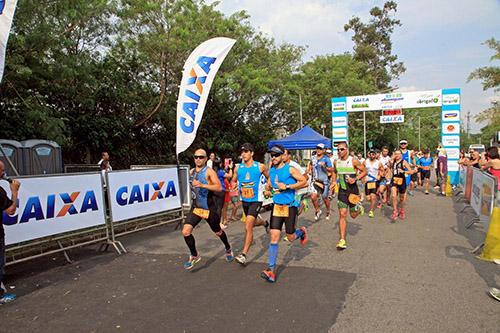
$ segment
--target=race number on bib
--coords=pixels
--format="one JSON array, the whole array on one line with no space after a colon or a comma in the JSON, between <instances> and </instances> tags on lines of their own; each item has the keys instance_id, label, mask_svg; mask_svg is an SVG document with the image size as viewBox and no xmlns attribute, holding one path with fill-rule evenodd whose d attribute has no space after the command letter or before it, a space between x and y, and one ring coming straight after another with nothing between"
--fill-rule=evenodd
<instances>
[{"instance_id":1,"label":"race number on bib","mask_svg":"<svg viewBox=\"0 0 500 333\"><path fill-rule=\"evenodd\" d=\"M280 217L288 217L289 215L289 206L287 205L281 205L275 204L273 210L273 216Z\"/></svg>"},{"instance_id":2,"label":"race number on bib","mask_svg":"<svg viewBox=\"0 0 500 333\"><path fill-rule=\"evenodd\" d=\"M404 179L399 177L395 177L394 176L393 181L395 185L399 185L399 186L403 184Z\"/></svg>"},{"instance_id":3,"label":"race number on bib","mask_svg":"<svg viewBox=\"0 0 500 333\"><path fill-rule=\"evenodd\" d=\"M210 211L205 209L199 208L194 208L193 213L198 216L204 219L208 219Z\"/></svg>"},{"instance_id":4,"label":"race number on bib","mask_svg":"<svg viewBox=\"0 0 500 333\"><path fill-rule=\"evenodd\" d=\"M367 183L367 187L370 191L370 189L375 189L376 187L376 183L374 182L369 182Z\"/></svg>"},{"instance_id":5,"label":"race number on bib","mask_svg":"<svg viewBox=\"0 0 500 333\"><path fill-rule=\"evenodd\" d=\"M253 188L246 188L242 187L241 192L242 197L245 198L249 199L254 197L254 192Z\"/></svg>"}]
</instances>

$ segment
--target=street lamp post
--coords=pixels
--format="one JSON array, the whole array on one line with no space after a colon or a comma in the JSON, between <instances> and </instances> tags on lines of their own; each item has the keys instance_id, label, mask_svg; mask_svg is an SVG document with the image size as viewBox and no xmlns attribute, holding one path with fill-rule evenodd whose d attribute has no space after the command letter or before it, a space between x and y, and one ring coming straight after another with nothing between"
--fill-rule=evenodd
<instances>
[{"instance_id":1,"label":"street lamp post","mask_svg":"<svg viewBox=\"0 0 500 333\"><path fill-rule=\"evenodd\" d=\"M321 126L322 131L322 135L325 136L325 134L326 124L322 123Z\"/></svg>"},{"instance_id":2,"label":"street lamp post","mask_svg":"<svg viewBox=\"0 0 500 333\"><path fill-rule=\"evenodd\" d=\"M364 134L364 156L362 157L366 158L366 113L367 112L363 111L363 122L364 126L363 130Z\"/></svg>"}]
</instances>

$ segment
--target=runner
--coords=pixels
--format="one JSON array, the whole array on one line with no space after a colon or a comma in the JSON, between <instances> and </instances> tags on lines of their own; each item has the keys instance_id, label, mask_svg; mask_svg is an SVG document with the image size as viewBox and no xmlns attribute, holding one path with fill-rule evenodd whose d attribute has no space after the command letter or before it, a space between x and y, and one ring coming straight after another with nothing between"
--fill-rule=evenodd
<instances>
[{"instance_id":1,"label":"runner","mask_svg":"<svg viewBox=\"0 0 500 333\"><path fill-rule=\"evenodd\" d=\"M411 163L410 164L417 172L414 173L410 175L410 187L411 191L407 191L409 195L413 196L413 192L412 190L417 188L418 186L418 175L419 159L416 151L411 151L410 154L410 159Z\"/></svg>"},{"instance_id":2,"label":"runner","mask_svg":"<svg viewBox=\"0 0 500 333\"><path fill-rule=\"evenodd\" d=\"M330 188L328 173L333 170L330 159L325 154L325 145L321 143L316 146L316 158L312 159L308 167L308 173L312 173L312 192L311 196L314 208L315 208L315 220L318 220L322 212L320 209L319 198L321 196L326 208L326 220L329 220L330 216L330 201L328 197L329 196Z\"/></svg>"},{"instance_id":3,"label":"runner","mask_svg":"<svg viewBox=\"0 0 500 333\"><path fill-rule=\"evenodd\" d=\"M402 159L406 161L410 166L412 165L411 156L411 152L408 148L408 141L403 139L404 140L400 140L400 150L402 155ZM405 180L406 185L406 189L410 189L411 196L413 196L413 194L411 191L411 176L407 174Z\"/></svg>"},{"instance_id":4,"label":"runner","mask_svg":"<svg viewBox=\"0 0 500 333\"><path fill-rule=\"evenodd\" d=\"M423 183L425 190L424 194L428 195L429 193L430 184L431 168L433 164L433 159L430 155L429 149L424 149L424 156L420 158L420 171Z\"/></svg>"},{"instance_id":5,"label":"runner","mask_svg":"<svg viewBox=\"0 0 500 333\"><path fill-rule=\"evenodd\" d=\"M390 170L390 164L391 158L388 154L389 150L387 146L383 146L382 149L381 155L379 159L382 164L384 168L384 172L382 177L379 183L379 193L381 200L378 206L379 209L382 208L382 205L387 204L388 200L387 195L389 191L391 175Z\"/></svg>"},{"instance_id":6,"label":"runner","mask_svg":"<svg viewBox=\"0 0 500 333\"><path fill-rule=\"evenodd\" d=\"M221 212L216 203L215 192L222 192L222 186L214 169L206 167L207 158L207 154L205 150L201 149L197 149L194 154L195 168L190 170L190 180L193 202L192 207L186 218L182 231L183 236L191 254L187 262L184 263L184 268L188 270L192 269L201 259L195 244L195 239L191 232L203 219L207 221L211 229L221 240L225 247L225 251L226 261L231 262L233 259L233 254L227 236L220 226Z\"/></svg>"},{"instance_id":7,"label":"runner","mask_svg":"<svg viewBox=\"0 0 500 333\"><path fill-rule=\"evenodd\" d=\"M400 197L399 204L399 216L402 221L405 217L405 213L404 209L403 204L406 198L406 194L407 184L406 179L408 174L412 174L413 172L409 164L403 157L401 150L396 150L393 155L392 168L392 189L393 213L391 218L394 223L398 217L398 192Z\"/></svg>"},{"instance_id":8,"label":"runner","mask_svg":"<svg viewBox=\"0 0 500 333\"><path fill-rule=\"evenodd\" d=\"M377 197L379 182L382 177L384 173L384 168L382 162L376 159L376 153L374 150L370 150L367 158L363 163L368 173L365 179L365 194L367 199L370 203L370 210L368 215L370 218L374 218L374 211L377 204Z\"/></svg>"},{"instance_id":9,"label":"runner","mask_svg":"<svg viewBox=\"0 0 500 333\"><path fill-rule=\"evenodd\" d=\"M295 228L297 213L297 206L294 204L295 200L295 190L302 188L307 186L307 182L303 175L295 168L290 166L290 164L285 164L282 157L286 150L280 145L274 145L270 150L273 166L270 170L270 180L267 185L266 191L266 195L270 195L271 187L274 191L271 218L270 242L268 252L268 267L261 273L261 277L267 281L272 283L276 281L275 271L278 252L278 245L283 225L284 223L287 239L291 242L299 238L301 245L305 245L307 241L306 227L302 227L298 229Z\"/></svg>"},{"instance_id":10,"label":"runner","mask_svg":"<svg viewBox=\"0 0 500 333\"><path fill-rule=\"evenodd\" d=\"M333 182L338 178L340 187L338 194L339 222L339 231L340 239L336 246L339 251L347 248L346 242L347 210L349 209L351 217L355 218L359 215L364 215L364 210L362 206L359 202L359 190L356 182L359 180L364 178L367 174L365 167L355 158L349 155L349 149L346 142L340 142L338 145L338 153L339 157L334 166Z\"/></svg>"},{"instance_id":11,"label":"runner","mask_svg":"<svg viewBox=\"0 0 500 333\"><path fill-rule=\"evenodd\" d=\"M308 176L307 171L296 162L291 159L292 155L288 149L284 149L284 153L282 157L284 163L289 165L294 168L298 170L301 175L305 178L307 183L309 177ZM304 198L307 193L307 185L305 188L301 188L295 192L295 198L298 209L297 217L304 211L305 207L305 202Z\"/></svg>"},{"instance_id":12,"label":"runner","mask_svg":"<svg viewBox=\"0 0 500 333\"><path fill-rule=\"evenodd\" d=\"M240 194L242 201L242 205L245 217L245 237L244 246L241 253L235 257L236 262L244 266L247 262L247 254L250 249L253 239L253 228L256 226L264 226L268 232L269 222L265 221L260 217L259 213L261 209L263 200L263 196L259 188L261 175L264 175L269 181L268 168L263 164L253 160L254 148L252 144L248 143L244 143L241 148L242 163L236 166L233 176L233 181L237 180Z\"/></svg>"},{"instance_id":13,"label":"runner","mask_svg":"<svg viewBox=\"0 0 500 333\"><path fill-rule=\"evenodd\" d=\"M328 200L329 198L330 202L335 198L335 194L336 184L330 181L330 186ZM326 154L330 160L330 161L332 165L333 166L335 159L333 155L333 153L331 149L327 149L326 152ZM332 167L332 172L328 172L328 176L330 180L333 174L333 169Z\"/></svg>"}]
</instances>

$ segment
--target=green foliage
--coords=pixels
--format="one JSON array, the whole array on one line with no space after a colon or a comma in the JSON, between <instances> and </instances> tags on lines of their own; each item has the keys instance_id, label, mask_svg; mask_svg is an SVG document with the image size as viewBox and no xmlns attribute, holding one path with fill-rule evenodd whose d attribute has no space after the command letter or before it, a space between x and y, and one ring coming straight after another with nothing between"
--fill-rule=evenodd
<instances>
[{"instance_id":1,"label":"green foliage","mask_svg":"<svg viewBox=\"0 0 500 333\"><path fill-rule=\"evenodd\" d=\"M485 66L487 67L482 67L475 70L470 74L468 78L468 82L474 79L478 79L483 81L483 89L486 90L492 88L496 91L500 91L500 67L496 66ZM491 61L496 60L500 60L500 41L492 38L485 42L486 45L493 50L494 50L495 54L490 58Z\"/></svg>"},{"instance_id":2,"label":"green foliage","mask_svg":"<svg viewBox=\"0 0 500 333\"><path fill-rule=\"evenodd\" d=\"M393 1L389 1L384 4L383 8L375 7L370 10L370 14L372 17L368 23L363 23L359 17L353 17L344 27L345 31L352 30L354 34L352 38L355 44L354 49L354 59L362 62L368 65L367 73L372 77L374 83L378 90L383 90L389 88L390 81L399 77L406 70L402 62L397 62L397 56L392 53L392 48L391 35L396 27L401 25L400 21L392 18L393 13L397 12L397 4Z\"/></svg>"}]
</instances>

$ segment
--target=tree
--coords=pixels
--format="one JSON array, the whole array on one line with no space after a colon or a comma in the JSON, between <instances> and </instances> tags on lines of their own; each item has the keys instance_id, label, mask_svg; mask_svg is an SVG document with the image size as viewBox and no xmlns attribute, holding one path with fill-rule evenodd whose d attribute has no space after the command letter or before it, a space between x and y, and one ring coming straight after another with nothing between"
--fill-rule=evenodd
<instances>
[{"instance_id":1,"label":"tree","mask_svg":"<svg viewBox=\"0 0 500 333\"><path fill-rule=\"evenodd\" d=\"M368 65L367 72L372 78L378 90L388 90L391 79L397 79L406 70L402 62L397 62L397 56L392 53L392 46L391 35L396 27L401 25L400 21L391 17L397 10L397 4L393 1L389 1L384 4L383 8L375 7L370 10L371 18L369 23L363 23L359 17L352 18L344 27L345 32L352 30L354 34L352 38L354 42L354 59L362 62Z\"/></svg>"}]
</instances>

